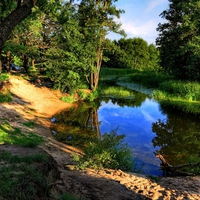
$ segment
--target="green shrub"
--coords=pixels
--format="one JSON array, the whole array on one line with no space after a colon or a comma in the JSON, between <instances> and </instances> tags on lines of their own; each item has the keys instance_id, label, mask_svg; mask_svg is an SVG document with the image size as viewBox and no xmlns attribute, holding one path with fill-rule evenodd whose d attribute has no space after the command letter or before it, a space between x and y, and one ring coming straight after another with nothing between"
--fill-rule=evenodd
<instances>
[{"instance_id":1,"label":"green shrub","mask_svg":"<svg viewBox=\"0 0 200 200\"><path fill-rule=\"evenodd\" d=\"M76 101L73 95L69 95L71 96L63 96L61 99L62 101L68 103L72 103Z\"/></svg>"},{"instance_id":2,"label":"green shrub","mask_svg":"<svg viewBox=\"0 0 200 200\"><path fill-rule=\"evenodd\" d=\"M101 140L96 139L98 140L89 143L87 148L85 149L83 157L75 156L74 155L74 160L77 164L78 168L79 168L83 169L87 167L96 168L104 168L121 169L127 171L133 171L136 169L135 168L131 151L126 144L123 143L124 139L124 135L118 135L117 136L116 131L113 131L109 134L106 133L102 136Z\"/></svg>"},{"instance_id":3,"label":"green shrub","mask_svg":"<svg viewBox=\"0 0 200 200\"><path fill-rule=\"evenodd\" d=\"M200 84L196 82L191 82L173 81L167 81L169 82L164 82L159 86L159 90L164 91L168 93L177 97L180 97L186 100L191 101L200 101Z\"/></svg>"},{"instance_id":4,"label":"green shrub","mask_svg":"<svg viewBox=\"0 0 200 200\"><path fill-rule=\"evenodd\" d=\"M0 74L0 81L4 81L8 80L9 76L8 74L2 74L4 73Z\"/></svg>"}]
</instances>

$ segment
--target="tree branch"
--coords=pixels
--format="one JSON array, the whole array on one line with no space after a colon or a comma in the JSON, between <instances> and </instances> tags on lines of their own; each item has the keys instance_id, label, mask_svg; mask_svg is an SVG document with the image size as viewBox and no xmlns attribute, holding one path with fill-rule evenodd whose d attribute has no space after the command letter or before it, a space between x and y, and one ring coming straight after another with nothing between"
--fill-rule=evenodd
<instances>
[{"instance_id":1,"label":"tree branch","mask_svg":"<svg viewBox=\"0 0 200 200\"><path fill-rule=\"evenodd\" d=\"M182 171L178 170L181 168L187 167L191 167L200 166L200 162L196 163L189 164L185 164L174 166L168 163L162 155L157 152L154 152L155 156L160 159L162 163L161 164L161 168L162 168L168 172L170 172L174 175L190 176L195 175L195 174Z\"/></svg>"},{"instance_id":2,"label":"tree branch","mask_svg":"<svg viewBox=\"0 0 200 200\"><path fill-rule=\"evenodd\" d=\"M24 4L19 0L18 0L18 4L16 9L9 14L2 22L0 25L0 48L2 47L8 38L12 31L15 27L17 25L29 15L30 15L34 6L36 2L36 0L26 0L26 3Z\"/></svg>"}]
</instances>

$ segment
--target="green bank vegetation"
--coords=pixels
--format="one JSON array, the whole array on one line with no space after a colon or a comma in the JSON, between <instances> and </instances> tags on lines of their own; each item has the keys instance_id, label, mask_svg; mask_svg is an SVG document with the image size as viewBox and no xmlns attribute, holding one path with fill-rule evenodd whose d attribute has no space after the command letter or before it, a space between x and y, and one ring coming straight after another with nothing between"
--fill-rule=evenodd
<instances>
[{"instance_id":1,"label":"green bank vegetation","mask_svg":"<svg viewBox=\"0 0 200 200\"><path fill-rule=\"evenodd\" d=\"M12 154L8 151L5 150L0 152L0 197L4 199L19 199L24 200L41 199L46 198L44 199L52 198L50 191L51 191L52 187L52 181L59 179L59 174L57 170L57 167L53 160L47 154L41 153L34 154L30 155L22 155ZM14 145L27 148L36 148L40 144L44 142L43 138L31 132L29 133L22 133L21 129L13 127L7 122L5 122L0 124L0 145ZM78 200L77 197L66 194L59 195L55 193L54 199L69 200ZM35 126L34 122L28 122L23 124L30 127ZM26 151L25 149L21 151Z\"/></svg>"},{"instance_id":2,"label":"green bank vegetation","mask_svg":"<svg viewBox=\"0 0 200 200\"><path fill-rule=\"evenodd\" d=\"M160 103L168 105L180 109L185 112L196 114L200 114L200 84L196 81L188 81L178 80L171 76L161 72L149 71L129 70L125 69L121 69L103 68L102 71L102 82L108 79L107 82L113 82L117 83L118 81L122 82L133 83L131 82L137 83L143 85L148 88L153 88L153 95L152 93L153 98L160 102ZM118 93L122 93L120 89L122 87L114 86L118 88ZM106 92L108 88L104 87L102 93ZM111 74L113 75L106 75Z\"/></svg>"},{"instance_id":3,"label":"green bank vegetation","mask_svg":"<svg viewBox=\"0 0 200 200\"><path fill-rule=\"evenodd\" d=\"M136 171L136 163L134 163L134 159L131 151L128 147L124 142L124 135L117 135L116 131L112 131L112 132L108 134L106 132L102 137L100 141L97 137L97 139L90 142L87 146L84 151L84 155L80 157L81 156L74 155L74 160L77 164L76 167L80 169L83 169L87 167L98 169L106 168L117 169L121 169L125 171Z\"/></svg>"}]
</instances>

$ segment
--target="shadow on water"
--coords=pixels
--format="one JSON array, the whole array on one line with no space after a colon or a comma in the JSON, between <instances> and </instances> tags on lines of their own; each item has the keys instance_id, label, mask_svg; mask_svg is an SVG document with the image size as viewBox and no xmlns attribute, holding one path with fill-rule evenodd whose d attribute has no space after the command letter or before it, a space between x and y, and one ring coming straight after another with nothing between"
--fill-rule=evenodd
<instances>
[{"instance_id":1,"label":"shadow on water","mask_svg":"<svg viewBox=\"0 0 200 200\"><path fill-rule=\"evenodd\" d=\"M197 156L198 152L200 152L200 127L199 120L200 116L187 114L178 111L173 108L159 104L142 93L136 92L133 99L126 99L104 98L91 103L80 103L78 108L73 108L67 111L63 111L54 117L51 129L56 139L61 142L82 148L87 147L88 142L92 141L93 139L100 138L102 134L110 132L117 129L117 134L125 134L125 141L132 150L136 161L139 167L143 166L142 173L152 175L162 175L162 171L160 169L160 161L155 156L153 152L159 150L170 164L174 165L186 163L190 156Z\"/></svg>"}]
</instances>

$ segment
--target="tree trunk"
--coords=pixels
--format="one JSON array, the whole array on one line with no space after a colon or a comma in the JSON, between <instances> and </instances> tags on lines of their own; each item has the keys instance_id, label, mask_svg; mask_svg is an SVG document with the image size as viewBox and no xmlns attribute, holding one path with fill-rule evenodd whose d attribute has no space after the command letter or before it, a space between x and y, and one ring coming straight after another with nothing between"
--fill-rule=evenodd
<instances>
[{"instance_id":1,"label":"tree trunk","mask_svg":"<svg viewBox=\"0 0 200 200\"><path fill-rule=\"evenodd\" d=\"M2 49L0 49L0 73L2 73L3 68L2 55Z\"/></svg>"},{"instance_id":2,"label":"tree trunk","mask_svg":"<svg viewBox=\"0 0 200 200\"><path fill-rule=\"evenodd\" d=\"M33 7L36 1L32 0L26 0L26 2L25 3L21 3L21 0L18 0L18 4L17 8L13 11L3 20L2 21L0 25L0 48L2 47L8 38L12 31L15 27L17 25L29 15L31 14L32 10Z\"/></svg>"},{"instance_id":3,"label":"tree trunk","mask_svg":"<svg viewBox=\"0 0 200 200\"><path fill-rule=\"evenodd\" d=\"M197 163L185 164L174 166L168 163L165 159L160 153L156 152L154 152L155 156L160 159L162 163L161 164L161 168L165 171L167 175L170 173L174 176L192 176L196 174L188 172L187 172L179 170L181 168L187 167L191 167L200 166L200 162Z\"/></svg>"},{"instance_id":4,"label":"tree trunk","mask_svg":"<svg viewBox=\"0 0 200 200\"><path fill-rule=\"evenodd\" d=\"M11 54L9 50L6 55L6 71L9 72L10 72L10 68L12 59L11 58Z\"/></svg>"}]
</instances>

